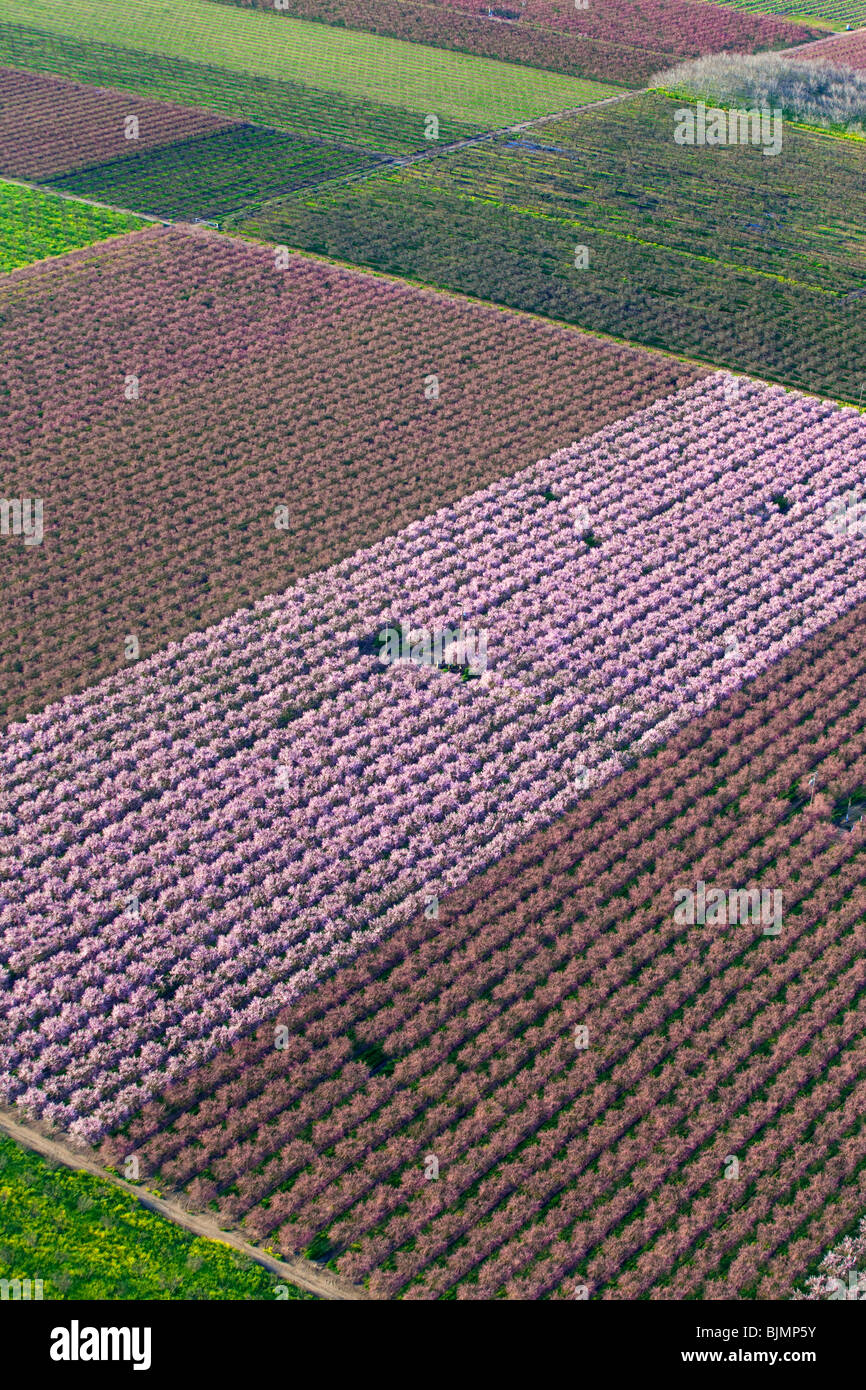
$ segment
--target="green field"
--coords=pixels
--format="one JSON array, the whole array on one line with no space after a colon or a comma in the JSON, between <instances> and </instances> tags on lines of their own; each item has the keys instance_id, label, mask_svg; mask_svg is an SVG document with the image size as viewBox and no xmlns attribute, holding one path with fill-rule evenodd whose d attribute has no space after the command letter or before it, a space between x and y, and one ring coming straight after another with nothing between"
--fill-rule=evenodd
<instances>
[{"instance_id":1,"label":"green field","mask_svg":"<svg viewBox=\"0 0 866 1390\"><path fill-rule=\"evenodd\" d=\"M146 225L140 219L43 193L20 185L0 180L0 271L7 271L47 257L61 254Z\"/></svg>"},{"instance_id":2,"label":"green field","mask_svg":"<svg viewBox=\"0 0 866 1390\"><path fill-rule=\"evenodd\" d=\"M770 158L752 146L685 148L673 139L675 101L654 95L634 98L526 132L526 139L503 138L371 177L358 184L299 193L237 225L244 233L459 291L816 392L854 401L866 376L866 301L858 295L866 279L866 187L862 177L863 143L815 135L786 125L780 154ZM589 248L588 268L575 267L577 245Z\"/></svg>"},{"instance_id":3,"label":"green field","mask_svg":"<svg viewBox=\"0 0 866 1390\"><path fill-rule=\"evenodd\" d=\"M844 30L849 23L853 30L866 26L866 0L723 0L726 6L753 13L774 15L810 23L820 22L833 30Z\"/></svg>"},{"instance_id":4,"label":"green field","mask_svg":"<svg viewBox=\"0 0 866 1390\"><path fill-rule=\"evenodd\" d=\"M608 86L474 56L286 18L281 14L216 6L204 0L82 0L58 7L54 0L0 0L0 20L89 42L101 42L218 67L255 76L291 82L424 115L431 114L489 128L581 105L616 90Z\"/></svg>"},{"instance_id":5,"label":"green field","mask_svg":"<svg viewBox=\"0 0 866 1390\"><path fill-rule=\"evenodd\" d=\"M371 160L337 147L331 147L281 133L250 127L242 127L195 138L51 178L52 186L161 217L212 220L261 199L368 166Z\"/></svg>"},{"instance_id":6,"label":"green field","mask_svg":"<svg viewBox=\"0 0 866 1390\"><path fill-rule=\"evenodd\" d=\"M0 1279L42 1279L44 1299L229 1300L274 1300L279 1277L220 1242L199 1238L143 1207L130 1195L88 1173L56 1166L0 1134ZM289 1299L315 1299L315 1295L286 1284Z\"/></svg>"},{"instance_id":7,"label":"green field","mask_svg":"<svg viewBox=\"0 0 866 1390\"><path fill-rule=\"evenodd\" d=\"M153 98L197 106L304 137L318 138L346 148L397 154L411 152L424 145L423 122L416 113L285 82L175 58L169 58L112 45L66 38L0 22L0 64L45 73L52 73L90 85L110 86ZM476 133L477 127L444 118L440 123L440 140L448 142Z\"/></svg>"},{"instance_id":8,"label":"green field","mask_svg":"<svg viewBox=\"0 0 866 1390\"><path fill-rule=\"evenodd\" d=\"M70 38L0 21L0 64L63 76L91 85L109 86L155 98L199 106L241 119L354 150L400 155L430 146L424 136L425 121L419 113L398 107L324 91L291 82L105 43ZM478 125L439 115L439 142L450 143L478 133ZM600 88L580 83L590 100Z\"/></svg>"}]
</instances>

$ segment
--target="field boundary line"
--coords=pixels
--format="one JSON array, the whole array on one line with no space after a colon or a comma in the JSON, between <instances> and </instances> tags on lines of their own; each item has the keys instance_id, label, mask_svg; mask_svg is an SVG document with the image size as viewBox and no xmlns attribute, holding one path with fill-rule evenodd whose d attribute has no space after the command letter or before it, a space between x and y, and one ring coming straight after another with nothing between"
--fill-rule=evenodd
<instances>
[{"instance_id":1,"label":"field boundary line","mask_svg":"<svg viewBox=\"0 0 866 1390\"><path fill-rule=\"evenodd\" d=\"M80 1151L64 1140L47 1136L32 1126L13 1119L8 1107L0 1107L0 1132L26 1148L74 1170L83 1170L132 1196L143 1206L196 1235L228 1245L283 1279L325 1299L333 1301L373 1300L368 1291L301 1257L282 1260L247 1242L234 1231L222 1229L213 1217L187 1212L176 1200L159 1197L141 1186L133 1184L103 1168L87 1151Z\"/></svg>"}]
</instances>

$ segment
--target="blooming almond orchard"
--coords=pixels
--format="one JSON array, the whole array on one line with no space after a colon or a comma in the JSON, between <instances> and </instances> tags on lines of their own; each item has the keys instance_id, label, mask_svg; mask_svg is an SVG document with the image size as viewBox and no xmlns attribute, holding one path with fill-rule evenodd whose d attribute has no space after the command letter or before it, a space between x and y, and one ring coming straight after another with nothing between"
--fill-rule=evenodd
<instances>
[{"instance_id":1,"label":"blooming almond orchard","mask_svg":"<svg viewBox=\"0 0 866 1390\"><path fill-rule=\"evenodd\" d=\"M47 1307L15 1332L34 1357L246 1378L297 1344L297 1324L242 1304L370 1301L579 1302L568 1328L619 1380L685 1363L808 1365L829 1385L859 1365L856 1318L821 1304L866 1300L866 101L863 0L77 0L0 0L0 1303L74 1301L75 1318Z\"/></svg>"}]
</instances>

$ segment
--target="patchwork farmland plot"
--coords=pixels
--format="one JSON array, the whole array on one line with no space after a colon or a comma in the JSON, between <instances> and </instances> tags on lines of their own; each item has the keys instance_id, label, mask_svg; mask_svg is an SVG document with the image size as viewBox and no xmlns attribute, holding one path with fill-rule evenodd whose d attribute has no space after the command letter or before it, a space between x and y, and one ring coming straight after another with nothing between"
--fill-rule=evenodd
<instances>
[{"instance_id":1,"label":"patchwork farmland plot","mask_svg":"<svg viewBox=\"0 0 866 1390\"><path fill-rule=\"evenodd\" d=\"M202 0L137 0L133 7L121 0L93 0L60 10L48 0L0 0L0 20L73 40L118 45L138 53L209 65L238 74L292 83L302 92L332 93L346 101L369 102L402 114L415 113L416 143L424 147L424 118L429 114L479 129L487 129L575 107L616 90L603 85L459 53L451 53L354 31L287 19L272 12L243 11Z\"/></svg>"},{"instance_id":2,"label":"patchwork farmland plot","mask_svg":"<svg viewBox=\"0 0 866 1390\"><path fill-rule=\"evenodd\" d=\"M57 187L85 196L139 209L143 212L173 218L195 218L211 220L265 198L371 166L371 159L354 151L254 127L238 127L231 130L72 173L52 180Z\"/></svg>"},{"instance_id":3,"label":"patchwork farmland plot","mask_svg":"<svg viewBox=\"0 0 866 1390\"><path fill-rule=\"evenodd\" d=\"M806 31L802 25L772 18L765 13L745 14L730 6L714 4L708 9L703 0L612 0L603 6L578 7L566 0L526 0L519 23L652 50L656 48L683 56L697 56L704 53L726 51L749 52L801 43ZM489 7L481 0L431 0L437 9L487 15Z\"/></svg>"},{"instance_id":4,"label":"patchwork farmland plot","mask_svg":"<svg viewBox=\"0 0 866 1390\"><path fill-rule=\"evenodd\" d=\"M522 138L506 137L340 188L304 193L273 205L240 225L248 233L470 293L652 345L662 346L802 388L856 401L866 376L863 281L866 252L866 200L862 145L782 126L782 150L771 159L755 146L689 147L674 142L676 101L647 94L546 125ZM577 247L585 247L588 265L577 265Z\"/></svg>"},{"instance_id":5,"label":"patchwork farmland plot","mask_svg":"<svg viewBox=\"0 0 866 1390\"><path fill-rule=\"evenodd\" d=\"M210 134L234 123L200 110L143 99L118 91L98 90L58 78L10 69L0 69L0 174L35 182L91 164L124 158L197 135ZM131 116L135 118L135 127L126 126Z\"/></svg>"},{"instance_id":6,"label":"patchwork farmland plot","mask_svg":"<svg viewBox=\"0 0 866 1390\"><path fill-rule=\"evenodd\" d=\"M406 154L426 145L423 120L414 112L368 100L318 90L296 83L155 53L142 52L108 43L79 40L2 22L3 10L0 6L0 62L23 69L54 73L85 83L116 87L157 99L201 107L241 120L279 129L300 136L375 153ZM443 116L438 123L442 141L455 141L477 133L477 126Z\"/></svg>"},{"instance_id":7,"label":"patchwork farmland plot","mask_svg":"<svg viewBox=\"0 0 866 1390\"><path fill-rule=\"evenodd\" d=\"M748 16L734 10L705 4L700 0L618 0L580 10L571 5L543 0L528 0L527 4L493 8L483 3L408 3L404 0L285 0L284 15L507 60L569 74L636 85L645 81L658 65L659 56L682 57L729 50L744 52L796 45L818 31L762 15ZM274 11L273 0L220 0L236 7Z\"/></svg>"},{"instance_id":8,"label":"patchwork farmland plot","mask_svg":"<svg viewBox=\"0 0 866 1390\"><path fill-rule=\"evenodd\" d=\"M185 107L12 69L0 70L0 172L46 183L82 196L158 216L213 219L221 213L241 209L248 203L375 164L373 157L345 147L242 124L194 107Z\"/></svg>"},{"instance_id":9,"label":"patchwork farmland plot","mask_svg":"<svg viewBox=\"0 0 866 1390\"><path fill-rule=\"evenodd\" d=\"M36 190L0 180L0 271L8 271L47 257L59 256L74 248L84 247L143 226L141 219L104 208L98 208L48 195Z\"/></svg>"},{"instance_id":10,"label":"patchwork farmland plot","mask_svg":"<svg viewBox=\"0 0 866 1390\"><path fill-rule=\"evenodd\" d=\"M68 1329L45 1307L51 1360L121 1360L162 1369L249 1374L249 1348L285 1356L286 1317L226 1303L389 1300L611 1301L635 1310L579 1316L581 1340L622 1371L683 1361L816 1361L827 1380L849 1319L817 1302L866 1298L866 189L863 34L858 0L75 0L0 0L0 1247L0 1299L77 1301ZM118 1314L78 1317L79 1302L126 1302Z\"/></svg>"},{"instance_id":11,"label":"patchwork farmland plot","mask_svg":"<svg viewBox=\"0 0 866 1390\"><path fill-rule=\"evenodd\" d=\"M798 53L790 55L795 59L809 62L838 64L850 67L861 72L866 70L866 27L857 32L850 34L841 34L829 39L806 45ZM866 23L866 13L863 21Z\"/></svg>"},{"instance_id":12,"label":"patchwork farmland plot","mask_svg":"<svg viewBox=\"0 0 866 1390\"><path fill-rule=\"evenodd\" d=\"M778 112L781 119L813 127L843 138L855 137L862 141L866 134L866 75L840 63L816 62L807 64L795 54L717 55L679 64L653 78L654 87L693 106L696 101L703 101L707 108Z\"/></svg>"},{"instance_id":13,"label":"patchwork farmland plot","mask_svg":"<svg viewBox=\"0 0 866 1390\"><path fill-rule=\"evenodd\" d=\"M866 25L866 3L862 0L725 0L725 4L742 11L766 15L793 16L822 23L830 27L844 28L849 23L854 29Z\"/></svg>"},{"instance_id":14,"label":"patchwork farmland plot","mask_svg":"<svg viewBox=\"0 0 866 1390\"><path fill-rule=\"evenodd\" d=\"M0 426L6 495L43 499L44 542L29 545L11 536L0 538L3 589L9 597L0 642L0 722L20 716L125 666L125 637L134 634L143 655L296 580L522 466L696 379L694 367L588 338L578 333L293 257L278 271L273 251L213 234L155 228L45 270L37 267L0 284L0 397L6 404ZM275 508L283 504L289 513L276 527Z\"/></svg>"},{"instance_id":15,"label":"patchwork farmland plot","mask_svg":"<svg viewBox=\"0 0 866 1390\"><path fill-rule=\"evenodd\" d=\"M102 1150L114 1163L133 1150L160 1178L279 1250L309 1248L382 1296L484 1298L572 1297L584 1285L595 1299L781 1298L851 1225L866 1201L864 1106L864 837L835 823L825 803L863 783L866 772L866 674L862 604L647 758L441 903L437 920L424 914L257 1032L174 1085ZM783 893L783 925L776 937L754 924L676 923L674 887L701 881ZM809 807L810 776L824 794ZM575 1029L587 1028L587 1046L575 1047ZM276 1051L276 1021L287 1037Z\"/></svg>"},{"instance_id":16,"label":"patchwork farmland plot","mask_svg":"<svg viewBox=\"0 0 866 1390\"><path fill-rule=\"evenodd\" d=\"M746 383L732 404L727 379L719 375L686 389L342 562L8 731L0 743L7 843L0 961L7 971L0 1063L0 1095L89 1141L124 1120L166 1080L178 1077L411 918L429 893L443 894L576 804L582 786L599 784L866 597L866 562L859 535L827 524L856 487L866 460L866 425L856 411ZM375 637L385 626L413 631L462 625L485 635L488 669L480 680L432 664L381 664Z\"/></svg>"},{"instance_id":17,"label":"patchwork farmland plot","mask_svg":"<svg viewBox=\"0 0 866 1390\"><path fill-rule=\"evenodd\" d=\"M644 51L628 44L599 40L563 30L490 20L485 9L483 14L413 0L289 0L287 14L295 19L316 21L449 50L453 50L582 78L635 86L640 85L669 50L658 49L653 60L654 46ZM243 0L242 8L270 9L264 0Z\"/></svg>"}]
</instances>

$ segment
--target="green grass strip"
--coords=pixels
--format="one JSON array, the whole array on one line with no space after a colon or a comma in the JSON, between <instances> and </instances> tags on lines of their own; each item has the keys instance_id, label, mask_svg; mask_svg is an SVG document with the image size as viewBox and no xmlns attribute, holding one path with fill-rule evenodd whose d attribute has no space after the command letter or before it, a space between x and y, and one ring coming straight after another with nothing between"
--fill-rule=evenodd
<instances>
[{"instance_id":1,"label":"green grass strip","mask_svg":"<svg viewBox=\"0 0 866 1390\"><path fill-rule=\"evenodd\" d=\"M42 1281L42 1297L47 1300L274 1300L278 1277L226 1245L195 1236L157 1214L146 1210L131 1196L88 1173L57 1166L0 1135L0 1279L26 1279ZM287 1285L289 1299L315 1299L315 1295Z\"/></svg>"},{"instance_id":2,"label":"green grass strip","mask_svg":"<svg viewBox=\"0 0 866 1390\"><path fill-rule=\"evenodd\" d=\"M83 247L107 238L143 227L147 224L136 217L43 193L25 186L3 181L0 185L0 271L8 271L35 261Z\"/></svg>"}]
</instances>

